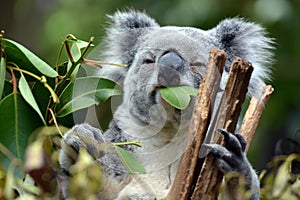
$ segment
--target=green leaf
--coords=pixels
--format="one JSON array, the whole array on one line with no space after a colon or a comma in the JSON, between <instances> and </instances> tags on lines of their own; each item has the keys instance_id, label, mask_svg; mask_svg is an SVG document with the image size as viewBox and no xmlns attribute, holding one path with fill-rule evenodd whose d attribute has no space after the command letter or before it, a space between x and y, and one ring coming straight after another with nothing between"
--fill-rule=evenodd
<instances>
[{"instance_id":1,"label":"green leaf","mask_svg":"<svg viewBox=\"0 0 300 200\"><path fill-rule=\"evenodd\" d=\"M46 123L42 114L32 93L32 92L23 74L21 74L21 76L19 80L19 89L21 94L27 103L37 112L44 124L45 126L46 124Z\"/></svg>"},{"instance_id":2,"label":"green leaf","mask_svg":"<svg viewBox=\"0 0 300 200\"><path fill-rule=\"evenodd\" d=\"M97 105L103 102L112 96L121 94L121 87L114 82L110 80L102 78L96 77L84 77L82 78L78 78L73 82L68 85L62 93L59 98L61 102L55 108L56 114L57 112L57 117L62 117L67 115L73 112L90 106L95 104Z\"/></svg>"},{"instance_id":3,"label":"green leaf","mask_svg":"<svg viewBox=\"0 0 300 200\"><path fill-rule=\"evenodd\" d=\"M19 93L11 93L0 101L0 142L9 149L11 153L19 159L23 161L24 157L25 150L28 142L28 138L33 131L38 127L43 126L43 124L40 119L36 113L25 101ZM2 165L7 168L10 162L7 158L5 158L0 152L0 160Z\"/></svg>"},{"instance_id":4,"label":"green leaf","mask_svg":"<svg viewBox=\"0 0 300 200\"><path fill-rule=\"evenodd\" d=\"M160 90L162 98L172 106L178 109L186 109L189 104L191 97L189 96L194 95L192 96L197 95L198 91L197 89L189 86L178 86L180 87L161 88Z\"/></svg>"},{"instance_id":5,"label":"green leaf","mask_svg":"<svg viewBox=\"0 0 300 200\"><path fill-rule=\"evenodd\" d=\"M198 94L198 89L190 86L181 86L178 88L180 88L186 92L186 93L190 95L195 96Z\"/></svg>"},{"instance_id":6,"label":"green leaf","mask_svg":"<svg viewBox=\"0 0 300 200\"><path fill-rule=\"evenodd\" d=\"M69 38L68 41L68 43L71 43L71 50L70 48L71 54L75 62L77 62L81 57L81 49L87 47L89 43L78 39L73 38ZM71 78L72 80L76 78L80 65L81 64L78 64L72 74L71 73ZM71 70L70 69L72 65L72 62L70 60L68 61L67 70Z\"/></svg>"},{"instance_id":7,"label":"green leaf","mask_svg":"<svg viewBox=\"0 0 300 200\"><path fill-rule=\"evenodd\" d=\"M128 173L132 174L135 173L146 174L146 171L142 164L137 160L137 158L127 151L120 147L116 146L115 146L117 153L126 169L127 169Z\"/></svg>"},{"instance_id":8,"label":"green leaf","mask_svg":"<svg viewBox=\"0 0 300 200\"><path fill-rule=\"evenodd\" d=\"M38 75L42 75L42 74L49 77L54 77L58 76L58 74L54 69L41 59L26 48L20 44L11 40L2 38L2 45L4 48L7 58L7 62L12 62L19 66L21 68L29 71L33 73Z\"/></svg>"},{"instance_id":9,"label":"green leaf","mask_svg":"<svg viewBox=\"0 0 300 200\"><path fill-rule=\"evenodd\" d=\"M6 59L3 57L1 57L0 62L0 100L1 98L2 97L5 83L6 66Z\"/></svg>"},{"instance_id":10,"label":"green leaf","mask_svg":"<svg viewBox=\"0 0 300 200\"><path fill-rule=\"evenodd\" d=\"M49 102L51 98L51 94L50 94L48 89L45 88L44 84L39 81L35 82L31 90L34 97L38 97L34 99L36 100L36 101L42 114L45 114L47 111L49 104ZM48 78L47 83L53 85L53 84L50 83L54 81L53 80L49 80ZM54 88L53 86L51 87Z\"/></svg>"},{"instance_id":11,"label":"green leaf","mask_svg":"<svg viewBox=\"0 0 300 200\"><path fill-rule=\"evenodd\" d=\"M13 84L10 82L6 80L5 79L4 87L2 95L3 98L8 95L12 93L13 91Z\"/></svg>"},{"instance_id":12,"label":"green leaf","mask_svg":"<svg viewBox=\"0 0 300 200\"><path fill-rule=\"evenodd\" d=\"M68 42L71 43L75 43L79 49L81 49L87 47L89 43L88 42L75 38L77 39L73 38L68 38ZM94 46L92 43L91 46Z\"/></svg>"},{"instance_id":13,"label":"green leaf","mask_svg":"<svg viewBox=\"0 0 300 200\"><path fill-rule=\"evenodd\" d=\"M71 46L71 54L75 62L80 59L81 55L81 52L79 46L78 47L77 43L73 43ZM72 81L73 80L76 78L78 70L80 66L80 64L78 64L73 72L70 77L71 77ZM73 64L69 59L67 67L67 71L69 71Z\"/></svg>"}]
</instances>

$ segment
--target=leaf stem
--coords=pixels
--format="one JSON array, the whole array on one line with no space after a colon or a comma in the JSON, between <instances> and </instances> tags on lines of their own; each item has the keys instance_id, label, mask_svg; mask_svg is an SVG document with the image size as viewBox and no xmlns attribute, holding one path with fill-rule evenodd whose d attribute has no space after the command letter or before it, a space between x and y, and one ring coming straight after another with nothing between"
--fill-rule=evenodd
<instances>
[{"instance_id":1,"label":"leaf stem","mask_svg":"<svg viewBox=\"0 0 300 200\"><path fill-rule=\"evenodd\" d=\"M65 39L64 44L66 48L67 54L67 55L73 66L74 63L74 60L72 55L71 52L70 47L67 39L66 41Z\"/></svg>"},{"instance_id":2,"label":"leaf stem","mask_svg":"<svg viewBox=\"0 0 300 200\"><path fill-rule=\"evenodd\" d=\"M50 108L47 109L49 110L52 117L51 119L51 123L50 121L47 123L51 124L52 123L52 119L54 123L56 128L57 128L58 131L61 137L63 138L63 135L59 127L54 113L52 109Z\"/></svg>"},{"instance_id":3,"label":"leaf stem","mask_svg":"<svg viewBox=\"0 0 300 200\"><path fill-rule=\"evenodd\" d=\"M89 42L88 44L83 51L79 59L75 62L71 60L72 64L71 68L70 69L66 74L62 80L60 81L64 81L69 78L79 63L80 64L82 62L84 57L87 52L87 51L90 47L94 39L94 37L91 37Z\"/></svg>"},{"instance_id":4,"label":"leaf stem","mask_svg":"<svg viewBox=\"0 0 300 200\"><path fill-rule=\"evenodd\" d=\"M56 63L55 68L58 73L59 69L59 61L61 57L64 45L64 41L60 47L58 54L58 57Z\"/></svg>"},{"instance_id":5,"label":"leaf stem","mask_svg":"<svg viewBox=\"0 0 300 200\"><path fill-rule=\"evenodd\" d=\"M122 142L112 143L113 146L117 146L128 145L134 145L140 147L142 147L140 143L140 140L136 141L130 142Z\"/></svg>"},{"instance_id":6,"label":"leaf stem","mask_svg":"<svg viewBox=\"0 0 300 200\"><path fill-rule=\"evenodd\" d=\"M97 61L84 58L83 57L83 62L87 64L88 65L98 67L102 67L102 65L108 65L120 67L125 67L128 65L124 64L115 63L107 62Z\"/></svg>"},{"instance_id":7,"label":"leaf stem","mask_svg":"<svg viewBox=\"0 0 300 200\"><path fill-rule=\"evenodd\" d=\"M38 80L42 83L44 84L44 86L50 93L54 103L59 103L59 99L55 92L47 82L45 75L40 77L26 70L22 69L21 69L13 63L9 62L7 66L12 72L13 75L13 70L15 70L28 75ZM14 88L14 92L16 92L18 90L14 87L17 87L16 80L15 76L13 76L14 84L13 83Z\"/></svg>"},{"instance_id":8,"label":"leaf stem","mask_svg":"<svg viewBox=\"0 0 300 200\"><path fill-rule=\"evenodd\" d=\"M69 44L69 40L71 39L72 40L77 40L77 39L74 35L70 34L68 34L65 39L63 43L65 45L67 53L67 55L72 64L74 64L74 59L71 52Z\"/></svg>"},{"instance_id":9,"label":"leaf stem","mask_svg":"<svg viewBox=\"0 0 300 200\"><path fill-rule=\"evenodd\" d=\"M13 88L13 93L16 93L17 91L17 81L13 70L11 69L10 68L12 76Z\"/></svg>"},{"instance_id":10,"label":"leaf stem","mask_svg":"<svg viewBox=\"0 0 300 200\"><path fill-rule=\"evenodd\" d=\"M44 87L49 91L53 99L53 102L57 104L61 102L60 101L59 98L55 92L51 87L49 84L45 83L44 82Z\"/></svg>"},{"instance_id":11,"label":"leaf stem","mask_svg":"<svg viewBox=\"0 0 300 200\"><path fill-rule=\"evenodd\" d=\"M41 81L41 77L38 76L26 70L22 69L21 69L13 63L9 62L8 63L7 65L9 69L18 71L28 75L40 81Z\"/></svg>"},{"instance_id":12,"label":"leaf stem","mask_svg":"<svg viewBox=\"0 0 300 200\"><path fill-rule=\"evenodd\" d=\"M81 60L82 60L85 55L86 54L88 50L91 46L94 40L94 37L91 37L88 44L85 48L82 53L80 61Z\"/></svg>"}]
</instances>

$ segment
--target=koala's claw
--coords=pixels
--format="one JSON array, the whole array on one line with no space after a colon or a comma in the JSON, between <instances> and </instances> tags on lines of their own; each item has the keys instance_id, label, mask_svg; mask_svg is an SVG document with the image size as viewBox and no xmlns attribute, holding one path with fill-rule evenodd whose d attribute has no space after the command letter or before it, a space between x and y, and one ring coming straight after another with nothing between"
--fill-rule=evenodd
<instances>
[{"instance_id":1,"label":"koala's claw","mask_svg":"<svg viewBox=\"0 0 300 200\"><path fill-rule=\"evenodd\" d=\"M218 168L224 173L233 172L237 172L242 173L244 169L243 170L244 165L248 167L248 163L246 159L244 154L244 150L246 145L246 143L244 139L241 135L237 134L233 134L223 129L218 129L218 130L224 137L224 146L218 145L220 144L202 144L210 150L210 153L212 153L216 159Z\"/></svg>"},{"instance_id":2,"label":"koala's claw","mask_svg":"<svg viewBox=\"0 0 300 200\"><path fill-rule=\"evenodd\" d=\"M246 142L242 135L238 134L235 134L231 133L224 129L218 129L219 132L224 136L225 146L227 149L232 151L237 154L241 154L244 153L246 146Z\"/></svg>"}]
</instances>

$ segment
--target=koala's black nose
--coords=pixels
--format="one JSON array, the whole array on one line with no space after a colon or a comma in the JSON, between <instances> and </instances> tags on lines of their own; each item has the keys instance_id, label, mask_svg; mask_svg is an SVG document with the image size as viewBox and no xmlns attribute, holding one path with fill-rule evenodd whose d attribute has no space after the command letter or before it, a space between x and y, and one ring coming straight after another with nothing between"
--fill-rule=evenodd
<instances>
[{"instance_id":1,"label":"koala's black nose","mask_svg":"<svg viewBox=\"0 0 300 200\"><path fill-rule=\"evenodd\" d=\"M159 65L164 66L170 67L176 70L180 70L183 66L183 60L177 53L173 52L168 52L166 53L162 56L160 57L158 61Z\"/></svg>"},{"instance_id":2,"label":"koala's black nose","mask_svg":"<svg viewBox=\"0 0 300 200\"><path fill-rule=\"evenodd\" d=\"M162 85L167 87L178 86L178 85L180 81L180 71L182 70L184 63L183 59L177 54L174 52L168 52L159 58L158 63L159 72L158 73L158 83Z\"/></svg>"}]
</instances>

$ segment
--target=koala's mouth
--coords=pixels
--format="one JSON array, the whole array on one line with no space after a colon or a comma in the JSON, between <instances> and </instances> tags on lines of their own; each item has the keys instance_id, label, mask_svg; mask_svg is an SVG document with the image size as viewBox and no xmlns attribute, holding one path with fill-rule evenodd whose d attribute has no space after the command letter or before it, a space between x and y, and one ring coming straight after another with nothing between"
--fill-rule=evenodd
<instances>
[{"instance_id":1,"label":"koala's mouth","mask_svg":"<svg viewBox=\"0 0 300 200\"><path fill-rule=\"evenodd\" d=\"M162 105L163 107L168 108L170 107L176 110L180 110L176 108L175 108L172 106L166 101L162 98L160 91L160 89L167 88L167 87L160 85L158 85L154 87L151 93L151 98L153 103L156 104Z\"/></svg>"}]
</instances>

